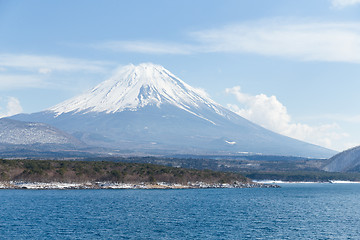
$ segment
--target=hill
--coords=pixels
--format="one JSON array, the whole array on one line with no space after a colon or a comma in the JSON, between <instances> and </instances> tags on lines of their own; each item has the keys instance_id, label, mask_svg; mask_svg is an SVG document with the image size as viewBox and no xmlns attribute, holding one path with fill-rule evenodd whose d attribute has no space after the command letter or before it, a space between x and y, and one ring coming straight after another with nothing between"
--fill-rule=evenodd
<instances>
[{"instance_id":1,"label":"hill","mask_svg":"<svg viewBox=\"0 0 360 240\"><path fill-rule=\"evenodd\" d=\"M323 168L324 170L332 172L360 172L360 146L359 146L347 150L337 154L329 159L325 164Z\"/></svg>"},{"instance_id":2,"label":"hill","mask_svg":"<svg viewBox=\"0 0 360 240\"><path fill-rule=\"evenodd\" d=\"M82 156L92 156L90 147L72 135L58 129L45 123L33 122L26 122L5 118L0 118L0 157L21 157L25 158L30 157L35 157L45 155L49 157L57 156L58 157L71 155L73 157L81 155Z\"/></svg>"}]
</instances>

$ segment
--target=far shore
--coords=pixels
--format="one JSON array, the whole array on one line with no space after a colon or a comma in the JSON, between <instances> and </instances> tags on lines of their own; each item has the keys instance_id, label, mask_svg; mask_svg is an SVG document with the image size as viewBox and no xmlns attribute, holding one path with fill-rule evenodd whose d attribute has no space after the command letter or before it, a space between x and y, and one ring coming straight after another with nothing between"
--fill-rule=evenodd
<instances>
[{"instance_id":1,"label":"far shore","mask_svg":"<svg viewBox=\"0 0 360 240\"><path fill-rule=\"evenodd\" d=\"M186 184L182 184L161 182L148 183L144 182L138 183L125 183L103 182L91 182L75 183L53 182L35 182L13 181L0 182L0 189L32 189L36 190L49 189L49 190L54 189L94 189L196 189L219 188L277 188L280 186L273 184L266 184L253 182L247 183L236 182L232 184L224 183L214 183L194 182L190 182Z\"/></svg>"},{"instance_id":2,"label":"far shore","mask_svg":"<svg viewBox=\"0 0 360 240\"><path fill-rule=\"evenodd\" d=\"M252 180L257 183L268 184L312 184L316 183L333 184L346 184L350 183L355 184L360 184L360 181L350 181L338 180L320 181L291 181L273 180Z\"/></svg>"}]
</instances>

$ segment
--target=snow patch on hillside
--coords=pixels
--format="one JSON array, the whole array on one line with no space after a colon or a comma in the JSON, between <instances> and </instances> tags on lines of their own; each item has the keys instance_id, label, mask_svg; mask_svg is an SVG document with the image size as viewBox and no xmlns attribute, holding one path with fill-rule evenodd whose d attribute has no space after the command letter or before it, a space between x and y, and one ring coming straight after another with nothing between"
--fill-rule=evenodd
<instances>
[{"instance_id":1,"label":"snow patch on hillside","mask_svg":"<svg viewBox=\"0 0 360 240\"><path fill-rule=\"evenodd\" d=\"M237 143L234 141L229 141L225 140L226 143L230 145L235 145Z\"/></svg>"},{"instance_id":2,"label":"snow patch on hillside","mask_svg":"<svg viewBox=\"0 0 360 240\"><path fill-rule=\"evenodd\" d=\"M37 144L35 143L44 144L65 144L72 143L70 137L60 131L45 124L41 123L28 123L6 119L0 119L0 143L9 144Z\"/></svg>"}]
</instances>

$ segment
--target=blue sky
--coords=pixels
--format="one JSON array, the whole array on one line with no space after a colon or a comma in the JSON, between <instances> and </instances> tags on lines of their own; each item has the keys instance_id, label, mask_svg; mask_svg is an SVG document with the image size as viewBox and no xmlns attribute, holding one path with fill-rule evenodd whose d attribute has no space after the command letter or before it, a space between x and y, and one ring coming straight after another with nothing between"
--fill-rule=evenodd
<instances>
[{"instance_id":1,"label":"blue sky","mask_svg":"<svg viewBox=\"0 0 360 240\"><path fill-rule=\"evenodd\" d=\"M360 100L360 0L287 0L215 1L205 0L189 1L185 0L177 1L136 0L128 1L94 1L88 0L68 1L0 0L0 117L22 112L29 113L43 110L80 93L107 79L118 67L131 63L152 62L163 66L192 86L204 89L214 100L256 123L279 133L337 150L343 150L360 144L360 111L357 104Z\"/></svg>"}]
</instances>

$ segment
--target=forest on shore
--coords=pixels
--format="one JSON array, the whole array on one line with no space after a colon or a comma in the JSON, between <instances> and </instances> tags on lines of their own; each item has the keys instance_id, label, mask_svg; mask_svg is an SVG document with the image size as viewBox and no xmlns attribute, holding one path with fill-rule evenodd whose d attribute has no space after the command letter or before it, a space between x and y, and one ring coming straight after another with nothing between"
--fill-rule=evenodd
<instances>
[{"instance_id":1,"label":"forest on shore","mask_svg":"<svg viewBox=\"0 0 360 240\"><path fill-rule=\"evenodd\" d=\"M239 173L223 172L208 170L199 170L165 166L146 163L132 163L108 161L80 161L58 160L6 160L4 159L0 161L0 181L20 181L43 182L116 182L124 183L145 182L163 182L185 184L189 182L222 183L227 183L231 184L235 182L247 183L252 181Z\"/></svg>"}]
</instances>

